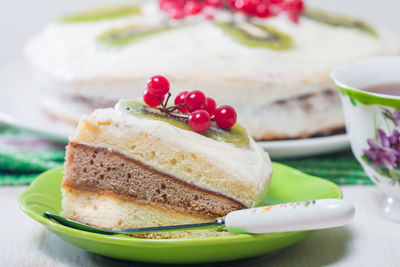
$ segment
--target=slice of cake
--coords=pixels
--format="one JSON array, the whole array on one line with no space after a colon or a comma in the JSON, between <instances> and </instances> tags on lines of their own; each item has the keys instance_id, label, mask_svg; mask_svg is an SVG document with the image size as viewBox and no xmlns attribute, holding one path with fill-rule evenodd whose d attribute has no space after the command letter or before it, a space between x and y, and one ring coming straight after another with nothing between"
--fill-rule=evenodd
<instances>
[{"instance_id":1,"label":"slice of cake","mask_svg":"<svg viewBox=\"0 0 400 267\"><path fill-rule=\"evenodd\" d=\"M232 211L255 206L265 193L270 180L272 169L269 157L247 134L239 124L235 124L236 116L229 115L229 107L225 106L216 109L209 99L202 100L203 95L197 91L189 93L184 92L187 99L173 107L165 105L154 107L135 101L121 100L115 108L99 109L80 120L75 136L71 137L67 149L65 168L65 176L62 184L63 198L63 216L94 226L110 229L168 225L211 221ZM178 238L211 236L220 234L212 230L199 230L195 231L173 232L139 235L146 237ZM158 105L149 101L149 97L157 98L146 91L144 100L152 106ZM182 98L180 93L176 99Z\"/></svg>"}]
</instances>

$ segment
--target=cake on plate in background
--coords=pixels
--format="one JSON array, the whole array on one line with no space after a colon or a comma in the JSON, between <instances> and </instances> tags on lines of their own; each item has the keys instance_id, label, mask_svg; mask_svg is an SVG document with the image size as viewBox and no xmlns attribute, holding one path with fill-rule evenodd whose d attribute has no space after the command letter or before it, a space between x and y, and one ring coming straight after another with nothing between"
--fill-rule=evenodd
<instances>
[{"instance_id":1,"label":"cake on plate in background","mask_svg":"<svg viewBox=\"0 0 400 267\"><path fill-rule=\"evenodd\" d=\"M136 98L141 96L145 85L145 78L157 73L167 76L174 85L171 91L175 93L185 88L199 89L215 97L216 102L232 105L241 115L240 122L245 126L252 137L257 140L268 140L302 138L318 135L330 134L344 129L344 121L338 96L329 77L330 70L335 66L353 62L370 57L395 54L399 52L398 42L391 34L371 26L360 20L306 8L300 0L255 1L237 0L207 0L203 1L187 0L162 0L158 1L146 1L136 6L112 6L95 8L73 15L62 17L46 25L42 32L30 40L26 47L26 54L33 68L37 82L43 97L42 106L47 114L75 125L80 116L97 108L112 107L121 98Z\"/></svg>"},{"instance_id":2,"label":"cake on plate in background","mask_svg":"<svg viewBox=\"0 0 400 267\"><path fill-rule=\"evenodd\" d=\"M62 216L100 228L115 229L207 222L223 216L232 211L256 206L264 199L271 179L272 169L269 157L236 121L236 114L234 108L224 105L217 108L205 106L205 96L199 91L192 91L191 104L187 100L175 106L161 106L157 99L146 93L144 100L147 104L134 100L121 100L115 108L99 109L81 118L75 135L71 137L67 148L65 166L65 175L62 185L63 196L62 205ZM181 238L226 235L212 230L195 230L135 235L139 237L154 238ZM186 106L191 113L186 113Z\"/></svg>"}]
</instances>

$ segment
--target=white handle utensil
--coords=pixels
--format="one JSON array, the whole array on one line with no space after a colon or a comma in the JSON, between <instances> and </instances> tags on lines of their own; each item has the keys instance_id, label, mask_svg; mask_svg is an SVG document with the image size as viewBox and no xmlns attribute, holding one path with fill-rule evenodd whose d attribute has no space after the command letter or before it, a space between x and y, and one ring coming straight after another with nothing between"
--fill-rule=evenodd
<instances>
[{"instance_id":1,"label":"white handle utensil","mask_svg":"<svg viewBox=\"0 0 400 267\"><path fill-rule=\"evenodd\" d=\"M323 199L319 200L315 200L295 202L262 207L235 211L231 212L225 217L224 222L227 231L231 233L250 233L255 234L294 231L310 230L337 227L348 223L354 217L355 209L350 203L340 199Z\"/></svg>"}]
</instances>

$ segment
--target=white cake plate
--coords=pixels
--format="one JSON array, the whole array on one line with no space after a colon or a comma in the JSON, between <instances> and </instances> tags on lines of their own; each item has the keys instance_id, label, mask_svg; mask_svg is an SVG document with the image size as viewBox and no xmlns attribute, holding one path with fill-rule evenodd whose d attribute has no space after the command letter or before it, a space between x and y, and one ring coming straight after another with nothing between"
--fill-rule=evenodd
<instances>
[{"instance_id":1,"label":"white cake plate","mask_svg":"<svg viewBox=\"0 0 400 267\"><path fill-rule=\"evenodd\" d=\"M289 140L269 141L261 141L257 143L269 153L272 159L278 159L311 156L341 151L349 148L349 144L348 139L346 134L338 134L336 135L327 136L321 137L316 137L304 139Z\"/></svg>"},{"instance_id":2,"label":"white cake plate","mask_svg":"<svg viewBox=\"0 0 400 267\"><path fill-rule=\"evenodd\" d=\"M26 62L21 59L0 63L0 121L7 124L32 131L52 140L67 143L67 137L74 133L74 128L61 122L56 121L51 119L44 114L40 108L39 103L40 96L36 93L33 79ZM348 140L345 134L294 140L272 141L266 141L258 142L263 148L267 150L273 159L308 156L322 154L343 150L349 147Z\"/></svg>"}]
</instances>

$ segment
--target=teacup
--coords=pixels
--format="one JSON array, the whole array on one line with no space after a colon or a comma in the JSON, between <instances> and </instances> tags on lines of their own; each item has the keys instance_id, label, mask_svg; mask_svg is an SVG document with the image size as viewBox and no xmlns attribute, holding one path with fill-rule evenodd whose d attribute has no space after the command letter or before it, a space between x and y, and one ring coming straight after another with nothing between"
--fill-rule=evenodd
<instances>
[{"instance_id":1,"label":"teacup","mask_svg":"<svg viewBox=\"0 0 400 267\"><path fill-rule=\"evenodd\" d=\"M331 72L331 76L340 93L345 117L346 128L353 153L362 166L368 176L383 192L379 210L384 217L396 221L400 221L400 96L378 93L364 89L387 84L400 84L400 57L381 57L367 60L354 64L338 67Z\"/></svg>"}]
</instances>

